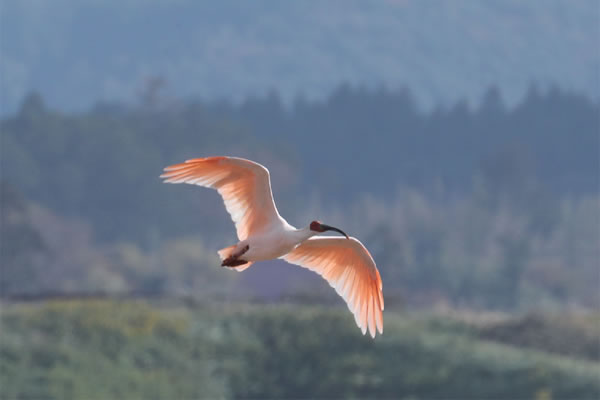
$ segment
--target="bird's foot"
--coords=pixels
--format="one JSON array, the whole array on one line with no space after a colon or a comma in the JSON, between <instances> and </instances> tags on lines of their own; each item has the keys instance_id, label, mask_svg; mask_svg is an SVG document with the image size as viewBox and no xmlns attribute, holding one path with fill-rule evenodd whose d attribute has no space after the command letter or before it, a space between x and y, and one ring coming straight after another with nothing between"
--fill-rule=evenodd
<instances>
[{"instance_id":1,"label":"bird's foot","mask_svg":"<svg viewBox=\"0 0 600 400\"><path fill-rule=\"evenodd\" d=\"M224 260L221 265L223 267L235 267L248 263L248 261L240 259L231 259L227 258L229 259Z\"/></svg>"},{"instance_id":2,"label":"bird's foot","mask_svg":"<svg viewBox=\"0 0 600 400\"><path fill-rule=\"evenodd\" d=\"M236 253L233 254L223 260L221 266L234 267L242 265L247 263L249 261L239 259L239 257L246 253L249 249L249 245L246 245L246 246Z\"/></svg>"}]
</instances>

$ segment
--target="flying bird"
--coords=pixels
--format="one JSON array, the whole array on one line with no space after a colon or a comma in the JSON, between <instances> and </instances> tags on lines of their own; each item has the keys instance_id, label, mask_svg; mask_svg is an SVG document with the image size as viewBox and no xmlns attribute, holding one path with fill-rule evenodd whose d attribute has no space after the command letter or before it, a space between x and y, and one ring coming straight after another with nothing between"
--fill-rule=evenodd
<instances>
[{"instance_id":1,"label":"flying bird","mask_svg":"<svg viewBox=\"0 0 600 400\"><path fill-rule=\"evenodd\" d=\"M193 159L164 168L163 178L165 183L186 183L216 189L223 199L225 206L235 225L239 242L217 251L223 265L242 272L255 262L279 258L316 272L324 278L346 302L363 334L368 330L371 336L375 338L376 330L383 333L383 315L384 303L381 277L372 256L360 241L337 228L314 220L305 228L297 229L280 216L273 199L268 169L260 164L243 158L219 156ZM345 237L331 237L315 236L326 231L336 231Z\"/></svg>"}]
</instances>

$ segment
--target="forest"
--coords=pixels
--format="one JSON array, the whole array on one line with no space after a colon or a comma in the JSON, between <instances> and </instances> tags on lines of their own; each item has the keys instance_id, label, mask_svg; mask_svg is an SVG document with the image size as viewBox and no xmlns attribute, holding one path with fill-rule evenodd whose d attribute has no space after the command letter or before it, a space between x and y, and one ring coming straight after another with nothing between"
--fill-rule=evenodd
<instances>
[{"instance_id":1,"label":"forest","mask_svg":"<svg viewBox=\"0 0 600 400\"><path fill-rule=\"evenodd\" d=\"M164 186L158 177L164 166L190 158L222 154L241 156L261 162L270 169L275 200L282 215L293 225L304 226L314 218L338 225L358 237L370 248L386 283L386 295L408 305L443 304L484 309L515 310L555 305L589 307L598 304L599 220L598 193L599 105L585 97L557 89L542 91L533 86L519 105L507 109L497 88L490 88L477 107L462 101L427 112L417 109L408 89L371 91L343 84L325 102L311 103L299 98L291 105L283 105L276 93L238 103L175 100L164 95L160 81L150 81L136 105L99 104L85 113L65 114L47 107L40 95L30 94L17 114L1 121L2 141L2 291L4 295L55 291L177 293L189 295L214 294L213 278L235 292L241 278L217 270L215 249L234 243L234 231L216 193L188 186ZM295 282L286 294L301 296L309 273L291 277ZM268 288L254 281L247 294L261 296ZM289 268L281 268L281 280L291 273Z\"/></svg>"}]
</instances>

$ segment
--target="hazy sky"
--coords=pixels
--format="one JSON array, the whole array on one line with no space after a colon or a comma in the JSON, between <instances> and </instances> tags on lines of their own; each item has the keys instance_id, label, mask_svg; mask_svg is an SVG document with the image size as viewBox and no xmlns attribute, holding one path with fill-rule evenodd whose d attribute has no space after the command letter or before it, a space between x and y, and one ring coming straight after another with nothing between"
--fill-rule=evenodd
<instances>
[{"instance_id":1,"label":"hazy sky","mask_svg":"<svg viewBox=\"0 0 600 400\"><path fill-rule=\"evenodd\" d=\"M26 92L38 90L52 107L72 110L87 108L98 100L133 101L147 77L161 76L167 79L171 96L210 98L221 97L238 99L277 88L288 101L300 92L309 98L321 98L342 82L377 87L383 85L392 88L408 85L423 106L439 102L450 103L466 95L473 104L490 84L499 85L506 100L514 104L533 80L542 86L554 84L599 98L600 1L596 0L419 1L415 0L260 1L132 0L2 0L0 12L1 22L0 86L3 114L14 112Z\"/></svg>"}]
</instances>

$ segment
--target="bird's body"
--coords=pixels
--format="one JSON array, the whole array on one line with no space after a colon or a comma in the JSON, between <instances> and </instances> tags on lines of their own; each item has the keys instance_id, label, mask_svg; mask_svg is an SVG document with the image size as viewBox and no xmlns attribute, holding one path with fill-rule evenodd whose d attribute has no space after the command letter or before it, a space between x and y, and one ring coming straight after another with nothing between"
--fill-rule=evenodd
<instances>
[{"instance_id":1,"label":"bird's body","mask_svg":"<svg viewBox=\"0 0 600 400\"><path fill-rule=\"evenodd\" d=\"M374 338L376 329L382 334L383 326L382 312L384 307L381 279L374 261L366 248L355 238L349 237L339 229L314 221L307 227L297 229L280 216L273 200L268 170L263 166L252 161L233 157L209 157L189 160L184 163L167 167L161 176L168 183L188 183L216 189L223 198L225 206L236 226L239 242L218 251L223 265L241 271L246 269L255 262L279 258L312 270L323 276L346 302L353 313L357 324L365 334L367 329ZM346 237L314 237L318 234L330 230L340 232Z\"/></svg>"},{"instance_id":2,"label":"bird's body","mask_svg":"<svg viewBox=\"0 0 600 400\"><path fill-rule=\"evenodd\" d=\"M305 240L312 236L312 234L302 229L297 230L292 226L288 224L281 227L275 227L268 231L263 233L259 233L239 243L238 246L243 247L248 244L249 249L243 256L244 259L252 262L269 260L281 257L288 253Z\"/></svg>"}]
</instances>

